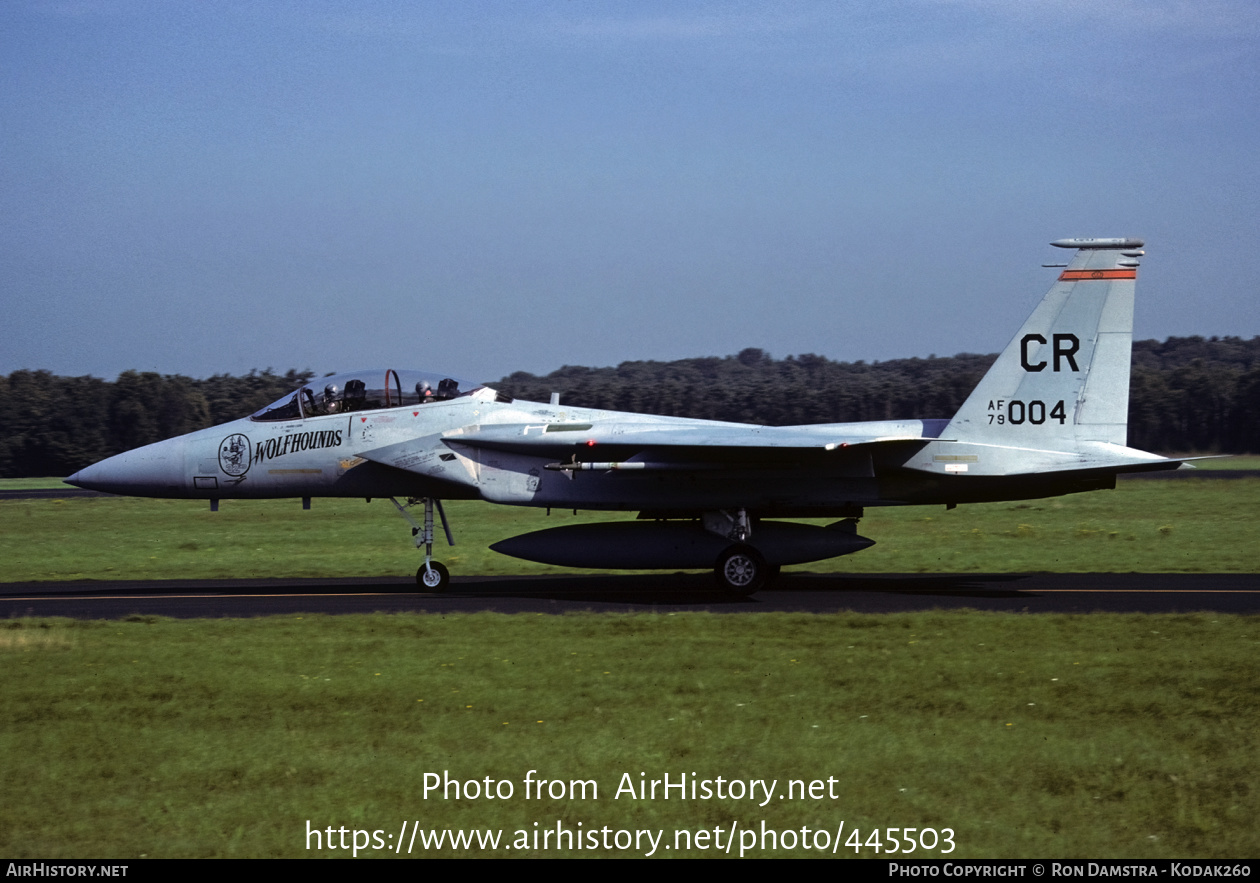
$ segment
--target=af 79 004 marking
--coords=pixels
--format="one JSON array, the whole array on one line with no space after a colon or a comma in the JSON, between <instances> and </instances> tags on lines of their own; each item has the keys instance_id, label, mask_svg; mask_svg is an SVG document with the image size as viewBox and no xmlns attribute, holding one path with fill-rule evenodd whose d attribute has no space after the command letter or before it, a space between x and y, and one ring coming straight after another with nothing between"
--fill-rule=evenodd
<instances>
[{"instance_id":1,"label":"af 79 004 marking","mask_svg":"<svg viewBox=\"0 0 1260 883\"><path fill-rule=\"evenodd\" d=\"M1001 425L1008 423L1014 425L1021 425L1027 420L1030 424L1039 425L1047 421L1047 404L1040 400L1024 401L1016 399L1008 402L1000 400L989 404L989 423ZM1064 400L1060 400L1050 408L1049 419L1056 420L1061 424L1066 423L1066 413Z\"/></svg>"}]
</instances>

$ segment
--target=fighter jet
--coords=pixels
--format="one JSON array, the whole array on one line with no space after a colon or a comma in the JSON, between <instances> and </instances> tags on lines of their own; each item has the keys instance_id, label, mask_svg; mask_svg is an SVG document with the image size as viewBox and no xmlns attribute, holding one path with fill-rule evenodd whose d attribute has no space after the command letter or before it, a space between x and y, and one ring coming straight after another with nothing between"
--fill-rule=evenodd
<instances>
[{"instance_id":1,"label":"fighter jet","mask_svg":"<svg viewBox=\"0 0 1260 883\"><path fill-rule=\"evenodd\" d=\"M106 459L65 479L71 485L119 494L168 498L237 499L335 497L389 498L409 522L424 559L415 578L422 589L443 590L449 571L433 557L435 511L453 545L441 500L468 499L515 506L638 512L638 520L572 525L526 533L492 545L500 553L555 565L615 569L709 569L725 591L746 595L767 586L782 567L853 553L874 544L855 530L867 507L1017 501L1114 487L1119 473L1179 468L1182 462L1126 447L1134 285L1144 242L1137 239L1060 239L1051 245L1074 251L1048 292L952 419L922 419L792 426L768 426L634 414L512 399L484 385L437 374L387 369L356 371L323 378L242 419L150 445ZM835 519L827 527L789 519ZM422 505L422 522L407 510Z\"/></svg>"}]
</instances>

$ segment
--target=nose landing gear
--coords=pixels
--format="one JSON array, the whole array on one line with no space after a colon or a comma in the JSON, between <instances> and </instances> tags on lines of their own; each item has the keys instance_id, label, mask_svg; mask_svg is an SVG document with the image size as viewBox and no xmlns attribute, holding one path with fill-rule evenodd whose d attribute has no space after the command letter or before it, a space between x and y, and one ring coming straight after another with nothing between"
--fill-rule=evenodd
<instances>
[{"instance_id":1,"label":"nose landing gear","mask_svg":"<svg viewBox=\"0 0 1260 883\"><path fill-rule=\"evenodd\" d=\"M390 499L400 513L412 526L412 533L417 548L423 547L425 551L425 561L417 571L416 576L417 587L426 591L444 591L448 585L450 578L448 569L442 564L432 559L432 549L434 534L434 510L436 509L449 545L454 546L455 542L443 509L439 500L427 497L419 499L409 498L406 505L400 504L395 497ZM406 507L419 503L424 505L424 520L423 525L417 523L406 510Z\"/></svg>"}]
</instances>

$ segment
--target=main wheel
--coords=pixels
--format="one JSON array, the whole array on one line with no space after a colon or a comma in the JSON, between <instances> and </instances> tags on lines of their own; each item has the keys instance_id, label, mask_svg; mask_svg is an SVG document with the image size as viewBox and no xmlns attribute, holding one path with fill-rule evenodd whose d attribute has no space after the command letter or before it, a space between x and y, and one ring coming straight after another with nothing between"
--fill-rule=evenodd
<instances>
[{"instance_id":1,"label":"main wheel","mask_svg":"<svg viewBox=\"0 0 1260 883\"><path fill-rule=\"evenodd\" d=\"M449 572L444 565L436 561L430 561L427 567L423 565L417 570L416 579L418 587L427 591L441 591L447 587L450 579Z\"/></svg>"},{"instance_id":2,"label":"main wheel","mask_svg":"<svg viewBox=\"0 0 1260 883\"><path fill-rule=\"evenodd\" d=\"M746 545L735 545L727 549L719 556L715 566L715 577L720 588L729 593L743 597L754 593L765 587L778 569L769 567L762 555L753 547Z\"/></svg>"}]
</instances>

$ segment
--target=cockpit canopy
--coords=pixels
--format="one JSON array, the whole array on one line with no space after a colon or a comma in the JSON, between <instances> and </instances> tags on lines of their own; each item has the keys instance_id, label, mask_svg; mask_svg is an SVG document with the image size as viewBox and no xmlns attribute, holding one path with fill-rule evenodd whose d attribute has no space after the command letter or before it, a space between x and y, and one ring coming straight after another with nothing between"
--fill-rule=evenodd
<instances>
[{"instance_id":1,"label":"cockpit canopy","mask_svg":"<svg viewBox=\"0 0 1260 883\"><path fill-rule=\"evenodd\" d=\"M320 378L252 414L251 419L258 421L276 421L300 419L324 415L374 410L444 401L469 395L485 387L480 384L427 372L388 369L367 369Z\"/></svg>"}]
</instances>

